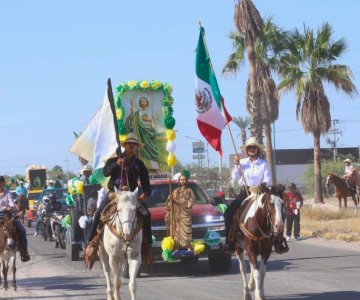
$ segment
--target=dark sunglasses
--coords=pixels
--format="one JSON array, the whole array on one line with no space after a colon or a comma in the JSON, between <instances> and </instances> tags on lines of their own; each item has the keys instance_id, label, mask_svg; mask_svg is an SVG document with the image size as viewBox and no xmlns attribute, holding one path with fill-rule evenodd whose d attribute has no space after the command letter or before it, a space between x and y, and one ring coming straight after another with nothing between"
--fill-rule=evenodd
<instances>
[{"instance_id":1,"label":"dark sunglasses","mask_svg":"<svg viewBox=\"0 0 360 300\"><path fill-rule=\"evenodd\" d=\"M134 142L126 142L125 144L138 145L138 143Z\"/></svg>"},{"instance_id":2,"label":"dark sunglasses","mask_svg":"<svg viewBox=\"0 0 360 300\"><path fill-rule=\"evenodd\" d=\"M251 149L257 149L259 147L255 146L249 146L246 148Z\"/></svg>"}]
</instances>

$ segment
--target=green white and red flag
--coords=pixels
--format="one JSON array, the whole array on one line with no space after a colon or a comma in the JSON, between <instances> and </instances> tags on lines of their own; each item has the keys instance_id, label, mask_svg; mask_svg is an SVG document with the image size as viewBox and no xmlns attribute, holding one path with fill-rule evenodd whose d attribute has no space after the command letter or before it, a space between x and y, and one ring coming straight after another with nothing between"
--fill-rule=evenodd
<instances>
[{"instance_id":1,"label":"green white and red flag","mask_svg":"<svg viewBox=\"0 0 360 300\"><path fill-rule=\"evenodd\" d=\"M200 27L200 32L196 51L195 98L195 103L197 114L197 121L198 127L201 133L211 146L222 155L221 138L222 131L228 122L232 120L225 107L223 98L221 95L206 46L204 38L204 31L203 27Z\"/></svg>"}]
</instances>

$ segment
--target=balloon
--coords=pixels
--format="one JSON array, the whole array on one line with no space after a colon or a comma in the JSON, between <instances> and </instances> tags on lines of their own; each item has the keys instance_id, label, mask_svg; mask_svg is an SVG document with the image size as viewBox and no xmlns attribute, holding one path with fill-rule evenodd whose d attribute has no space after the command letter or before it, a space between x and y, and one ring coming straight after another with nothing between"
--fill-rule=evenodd
<instances>
[{"instance_id":1,"label":"balloon","mask_svg":"<svg viewBox=\"0 0 360 300\"><path fill-rule=\"evenodd\" d=\"M167 139L168 141L172 141L176 138L176 134L174 130L172 129L167 129L166 132Z\"/></svg>"},{"instance_id":2,"label":"balloon","mask_svg":"<svg viewBox=\"0 0 360 300\"><path fill-rule=\"evenodd\" d=\"M176 148L176 146L174 142L172 141L168 141L166 147L166 151L168 151L170 153L174 153Z\"/></svg>"},{"instance_id":3,"label":"balloon","mask_svg":"<svg viewBox=\"0 0 360 300\"><path fill-rule=\"evenodd\" d=\"M127 84L131 90L132 89L137 85L137 82L135 81L128 81Z\"/></svg>"},{"instance_id":4,"label":"balloon","mask_svg":"<svg viewBox=\"0 0 360 300\"><path fill-rule=\"evenodd\" d=\"M182 170L181 174L187 178L188 180L190 177L190 171L186 169Z\"/></svg>"},{"instance_id":5,"label":"balloon","mask_svg":"<svg viewBox=\"0 0 360 300\"><path fill-rule=\"evenodd\" d=\"M75 187L76 185L76 192L79 194L83 194L84 192L84 185L83 181L77 181Z\"/></svg>"},{"instance_id":6,"label":"balloon","mask_svg":"<svg viewBox=\"0 0 360 300\"><path fill-rule=\"evenodd\" d=\"M203 244L199 244L195 246L194 249L195 254L199 254L202 253L205 249L205 245Z\"/></svg>"},{"instance_id":7,"label":"balloon","mask_svg":"<svg viewBox=\"0 0 360 300\"><path fill-rule=\"evenodd\" d=\"M171 116L167 117L166 117L164 121L165 125L166 128L169 129L173 129L175 125L176 122L175 119Z\"/></svg>"},{"instance_id":8,"label":"balloon","mask_svg":"<svg viewBox=\"0 0 360 300\"><path fill-rule=\"evenodd\" d=\"M75 204L75 203L73 199L71 194L68 194L66 198L66 204L71 207L76 205Z\"/></svg>"},{"instance_id":9,"label":"balloon","mask_svg":"<svg viewBox=\"0 0 360 300\"><path fill-rule=\"evenodd\" d=\"M167 163L169 167L172 167L176 165L177 161L176 162L176 157L173 153L169 153L167 160Z\"/></svg>"},{"instance_id":10,"label":"balloon","mask_svg":"<svg viewBox=\"0 0 360 300\"><path fill-rule=\"evenodd\" d=\"M162 249L163 250L167 250L172 251L174 246L174 242L172 238L170 237L165 237L162 241L161 245Z\"/></svg>"},{"instance_id":11,"label":"balloon","mask_svg":"<svg viewBox=\"0 0 360 300\"><path fill-rule=\"evenodd\" d=\"M150 87L150 83L148 81L144 80L140 82L140 86L142 89L146 89Z\"/></svg>"}]
</instances>

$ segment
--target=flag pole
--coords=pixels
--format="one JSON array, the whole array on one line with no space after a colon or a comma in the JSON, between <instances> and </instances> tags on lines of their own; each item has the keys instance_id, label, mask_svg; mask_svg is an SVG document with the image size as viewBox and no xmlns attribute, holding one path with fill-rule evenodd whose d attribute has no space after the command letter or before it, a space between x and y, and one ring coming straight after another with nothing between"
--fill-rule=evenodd
<instances>
[{"instance_id":1,"label":"flag pole","mask_svg":"<svg viewBox=\"0 0 360 300\"><path fill-rule=\"evenodd\" d=\"M206 52L209 59L208 59L211 70L216 79L215 74L212 63L210 58L209 53L204 35L202 30L199 31L202 37ZM229 125L229 122L227 122L227 127L229 131L233 147L236 156L237 155L239 158L239 155L237 151L232 133L231 129ZM249 196L249 192L245 176L244 177L244 173L240 163L239 162L239 167L242 179L243 179L244 184L247 195ZM200 29L202 28L201 21L198 21L200 28Z\"/></svg>"}]
</instances>

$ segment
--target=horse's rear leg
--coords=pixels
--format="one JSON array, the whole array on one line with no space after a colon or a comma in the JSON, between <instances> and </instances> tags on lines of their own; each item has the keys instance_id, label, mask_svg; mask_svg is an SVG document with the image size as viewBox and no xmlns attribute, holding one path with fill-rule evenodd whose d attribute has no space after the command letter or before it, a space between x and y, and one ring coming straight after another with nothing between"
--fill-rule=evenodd
<instances>
[{"instance_id":1,"label":"horse's rear leg","mask_svg":"<svg viewBox=\"0 0 360 300\"><path fill-rule=\"evenodd\" d=\"M17 290L16 277L16 253L13 254L15 255L11 258L12 262L12 267L13 275L12 286L15 291Z\"/></svg>"},{"instance_id":2,"label":"horse's rear leg","mask_svg":"<svg viewBox=\"0 0 360 300\"><path fill-rule=\"evenodd\" d=\"M107 300L113 300L113 292L111 287L110 274L111 271L109 261L109 257L102 245L101 244L99 248L98 255L99 257L103 267L103 271L105 276L107 289L106 290L107 296Z\"/></svg>"},{"instance_id":3,"label":"horse's rear leg","mask_svg":"<svg viewBox=\"0 0 360 300\"><path fill-rule=\"evenodd\" d=\"M244 300L251 300L250 290L249 289L247 280L246 275L246 266L244 258L244 252L242 249L240 253L236 252L236 255L238 259L239 263L240 272L242 277L243 285Z\"/></svg>"},{"instance_id":4,"label":"horse's rear leg","mask_svg":"<svg viewBox=\"0 0 360 300\"><path fill-rule=\"evenodd\" d=\"M2 282L2 276L1 275L3 262L0 260L0 285Z\"/></svg>"},{"instance_id":5,"label":"horse's rear leg","mask_svg":"<svg viewBox=\"0 0 360 300\"><path fill-rule=\"evenodd\" d=\"M113 256L109 256L109 261L114 278L113 277L114 296L115 300L121 300L120 295L121 279L121 275L122 269L119 263L119 260L114 258Z\"/></svg>"}]
</instances>

